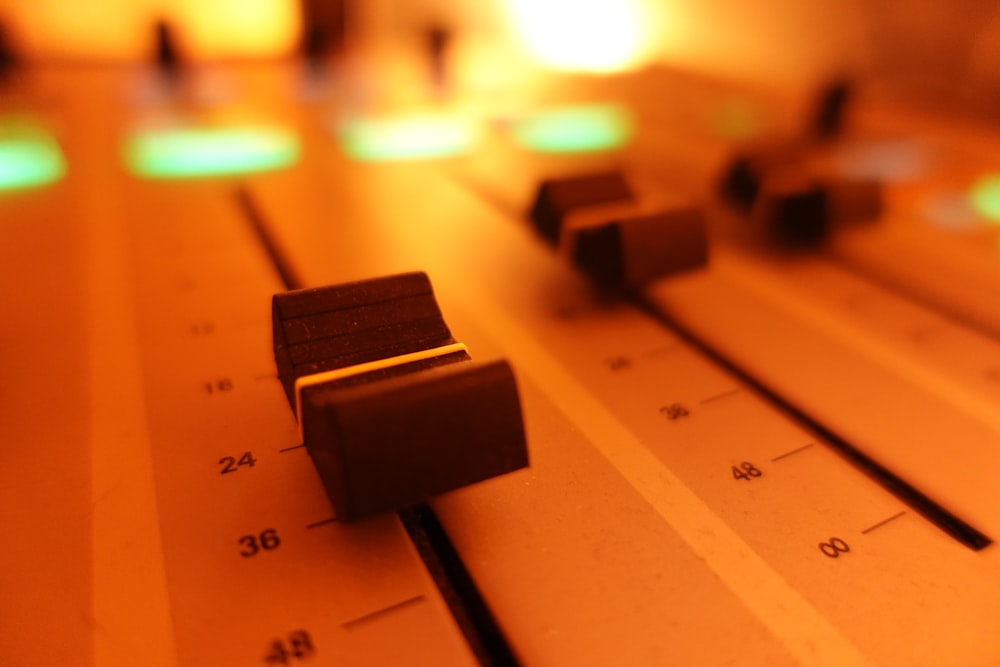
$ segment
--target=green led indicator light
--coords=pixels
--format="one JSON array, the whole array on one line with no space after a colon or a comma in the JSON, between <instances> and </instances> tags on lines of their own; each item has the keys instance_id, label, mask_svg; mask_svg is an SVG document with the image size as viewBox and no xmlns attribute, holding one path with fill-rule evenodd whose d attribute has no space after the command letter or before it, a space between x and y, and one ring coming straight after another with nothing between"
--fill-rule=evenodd
<instances>
[{"instance_id":1,"label":"green led indicator light","mask_svg":"<svg viewBox=\"0 0 1000 667\"><path fill-rule=\"evenodd\" d=\"M290 166L298 160L300 149L296 135L291 131L275 127L236 126L232 127L204 128L193 127L144 130L129 136L125 148L126 161L133 173L146 178L162 179L246 174L279 169Z\"/></svg>"},{"instance_id":2,"label":"green led indicator light","mask_svg":"<svg viewBox=\"0 0 1000 667\"><path fill-rule=\"evenodd\" d=\"M397 161L441 158L467 153L476 139L476 132L471 123L452 116L415 116L411 117L376 119L353 119L340 124L337 130L343 150L353 159L364 162Z\"/></svg>"},{"instance_id":3,"label":"green led indicator light","mask_svg":"<svg viewBox=\"0 0 1000 667\"><path fill-rule=\"evenodd\" d=\"M557 108L541 111L525 117L514 123L512 130L515 141L528 149L548 153L573 153L605 151L622 147L630 141L634 133L634 124L631 114L622 107L615 105L590 105Z\"/></svg>"},{"instance_id":4,"label":"green led indicator light","mask_svg":"<svg viewBox=\"0 0 1000 667\"><path fill-rule=\"evenodd\" d=\"M26 119L7 119L0 122L0 191L15 190L40 186L57 181L65 174L66 164L58 145L50 134L36 124Z\"/></svg>"},{"instance_id":5,"label":"green led indicator light","mask_svg":"<svg viewBox=\"0 0 1000 667\"><path fill-rule=\"evenodd\" d=\"M970 200L973 208L977 214L991 222L1000 224L1000 174L990 174L979 179L974 185L970 194Z\"/></svg>"}]
</instances>

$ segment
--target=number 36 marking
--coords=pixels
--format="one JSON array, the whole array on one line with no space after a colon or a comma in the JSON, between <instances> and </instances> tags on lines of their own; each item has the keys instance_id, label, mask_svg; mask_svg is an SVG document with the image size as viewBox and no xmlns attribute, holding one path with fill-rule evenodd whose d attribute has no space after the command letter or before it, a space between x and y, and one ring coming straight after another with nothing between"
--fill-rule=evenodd
<instances>
[{"instance_id":1,"label":"number 36 marking","mask_svg":"<svg viewBox=\"0 0 1000 667\"><path fill-rule=\"evenodd\" d=\"M280 537L275 529L266 529L258 535L248 535L240 537L238 541L244 547L240 551L241 556L247 558L252 557L263 551L270 551L276 549L281 543Z\"/></svg>"}]
</instances>

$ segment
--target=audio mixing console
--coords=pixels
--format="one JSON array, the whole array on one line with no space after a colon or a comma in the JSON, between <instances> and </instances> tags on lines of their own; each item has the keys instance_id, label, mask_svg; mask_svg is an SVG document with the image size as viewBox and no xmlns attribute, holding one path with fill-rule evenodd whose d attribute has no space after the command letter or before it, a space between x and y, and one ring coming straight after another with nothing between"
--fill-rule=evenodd
<instances>
[{"instance_id":1,"label":"audio mixing console","mask_svg":"<svg viewBox=\"0 0 1000 667\"><path fill-rule=\"evenodd\" d=\"M305 86L299 68L286 64L234 66L217 74L224 96L140 86L135 71L85 65L33 69L1 102L0 179L12 145L43 147L41 177L0 193L0 282L3 288L1 440L0 661L5 665L792 665L994 665L1000 662L1000 563L994 542L1000 534L1000 254L996 204L1000 133L967 118L959 125L901 104L877 87L859 87L836 138L807 138L812 96L780 94L658 68L612 77L539 80L516 105L503 97L425 101L418 119L362 103L336 84ZM412 271L426 271L450 330L475 359L506 358L517 378L530 466L356 522L338 521L303 443L274 366L271 314L273 294ZM581 227L621 219L621 208L560 217L558 240L537 232L528 214L542 180L616 173L635 194L637 211L694 210L704 220L708 257L688 254L677 271L648 272L625 288L608 289L573 267L572 237ZM720 177L733 154L793 142L794 171L827 183L869 182L855 216L834 214L819 244L792 248L776 239L767 207L739 210L719 196ZM649 244L672 247L666 227Z\"/></svg>"}]
</instances>

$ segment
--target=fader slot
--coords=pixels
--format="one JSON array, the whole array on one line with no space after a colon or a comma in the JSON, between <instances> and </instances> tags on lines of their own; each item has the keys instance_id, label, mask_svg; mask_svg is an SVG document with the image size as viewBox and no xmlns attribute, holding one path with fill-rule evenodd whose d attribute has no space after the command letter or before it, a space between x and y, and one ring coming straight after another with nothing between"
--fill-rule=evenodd
<instances>
[{"instance_id":1,"label":"fader slot","mask_svg":"<svg viewBox=\"0 0 1000 667\"><path fill-rule=\"evenodd\" d=\"M481 664L494 666L517 665L518 661L477 587L430 506L424 502L413 507L399 510L397 514L408 535L471 649ZM236 201L254 236L276 272L286 290L300 289L304 286L273 231L257 205L249 189L243 187L236 190ZM336 518L317 521L309 528L336 522Z\"/></svg>"},{"instance_id":2,"label":"fader slot","mask_svg":"<svg viewBox=\"0 0 1000 667\"><path fill-rule=\"evenodd\" d=\"M850 592L884 586L902 591L915 582L955 578L955 568L990 569L992 560L980 560L912 512L868 533L863 531L904 509L899 501L823 446L806 446L822 439L789 419L766 400L647 319L624 306L607 310L569 293L556 305L529 288L519 290L520 316L501 316L496 303L479 297L466 300L470 322L454 324L469 333L486 326L493 343L482 333L466 336L479 349L503 349L582 434L655 509L664 496L680 516L662 515L696 552L709 546L701 538L718 534L712 520L673 497L680 482L732 530L869 657L886 662L909 651L906 636L919 625L931 635L919 640L928 664L954 656L952 643L931 629L954 625L951 620L977 618L982 609L993 605L994 587L966 588L931 593L922 587L920 611L902 612L902 598L856 597ZM488 596L496 602L500 621L522 626L530 620L516 609L522 594L544 605L562 604L545 592L590 559L591 549L581 548L551 554L562 562L559 579L548 570L546 515L559 516L565 493L583 486L579 507L603 512L601 483L583 484L583 455L570 448L564 473L550 479L540 458L537 483L527 485L499 482L439 499L440 513ZM773 618L768 607L782 596L753 595L760 571L728 561L716 571L761 619ZM588 608L583 602L566 607L570 623ZM862 618L883 617L882 633L873 633ZM985 644L963 646L964 656L984 655ZM910 549L937 554L934 561L910 558ZM621 541L621 554L637 554L642 547ZM788 646L796 646L797 637L776 632ZM546 573L546 586L531 583L539 571ZM729 551L717 546L705 552L720 556ZM552 508L538 503L548 497L558 498ZM579 521L565 530L573 535L583 528ZM839 645L816 640L825 652ZM675 568L677 558L670 556L661 565ZM614 598L603 596L602 604L611 607ZM647 618L640 612L633 622L642 624ZM589 566L596 576L604 564ZM814 627L801 631L818 637ZM567 446L552 442L557 453Z\"/></svg>"},{"instance_id":3,"label":"fader slot","mask_svg":"<svg viewBox=\"0 0 1000 667\"><path fill-rule=\"evenodd\" d=\"M948 385L954 402L966 409L978 404L977 413L984 414L1000 404L1000 342L974 328L963 326L950 317L861 277L824 255L811 254L792 256L774 254L763 256L725 252L717 247L715 255L719 269L731 264L780 284L782 289L839 320L907 357L915 366L923 369L925 386L940 389Z\"/></svg>"},{"instance_id":4,"label":"fader slot","mask_svg":"<svg viewBox=\"0 0 1000 667\"><path fill-rule=\"evenodd\" d=\"M941 528L970 548L981 549L993 540L958 517L964 517L987 532L997 534L1000 528L990 501L992 484L971 478L957 461L973 461L988 468L1000 454L994 427L937 398L881 363L874 350L855 347L859 340L843 340L768 300L768 296L750 289L735 277L707 273L654 283L644 293L653 309L778 399L832 436L832 443L853 462ZM943 509L950 506L957 514Z\"/></svg>"},{"instance_id":5,"label":"fader slot","mask_svg":"<svg viewBox=\"0 0 1000 667\"><path fill-rule=\"evenodd\" d=\"M70 11L71 2L0 3L0 379L0 664L175 667L485 667L569 665L983 666L1000 664L1000 494L1000 135L996 126L1000 9L980 0L960 4L764 0L743 8L683 0L486 0L266 0L255 4L103 0ZM576 180L575 187L533 200L541 182ZM154 4L162 14L144 19L133 10Z\"/></svg>"},{"instance_id":6,"label":"fader slot","mask_svg":"<svg viewBox=\"0 0 1000 667\"><path fill-rule=\"evenodd\" d=\"M835 240L828 251L847 268L946 315L960 323L1000 340L1000 301L988 297L1000 292L1000 258L996 249L987 247L968 247L958 239L950 238L947 232L918 228L926 222L908 219L896 222L889 218L880 228L858 229Z\"/></svg>"},{"instance_id":7,"label":"fader slot","mask_svg":"<svg viewBox=\"0 0 1000 667\"><path fill-rule=\"evenodd\" d=\"M901 466L907 466L906 456L901 453L895 457L893 465L887 466L880 462L878 450L873 454L867 436L855 434L855 438L866 444L860 447L854 444L847 444L851 439L833 435L841 431L827 427L829 423L811 416L814 425L832 436L832 440L838 442L840 449L849 455L860 469L867 471L882 482L888 488L894 489L896 493L916 508L922 508L923 513L932 517L934 522L968 546L977 549L990 543L990 539L979 530L959 519L930 498L938 493L933 483L935 478L929 474L932 469L940 465L940 461L924 466L919 485L903 479L909 476L897 474ZM978 434L971 438L961 436L960 441L964 443L974 442L974 445L965 445L982 456L989 457L992 437L989 427L979 423L984 417L987 425L992 424L994 420L988 416L989 411L985 403L971 392L966 392L971 400L966 402L972 405L954 405L959 402L955 397L947 396L947 391L938 391L934 381L942 377L932 372L928 375L921 370L904 373L905 380L897 380L885 393L889 402L896 401L893 414L888 420L914 419L919 420L928 419L927 415L933 414L939 399L946 398L942 411L949 415L951 407L956 407L960 412L969 414L971 418L965 420L972 432ZM820 328L807 330L797 329L786 330L786 322L772 322L773 330L781 341L768 350L774 358L779 358L781 352L795 351L800 338L804 347L809 347L813 342L813 334L818 332ZM804 390L798 386L809 387L809 381L803 382L803 377L799 374L794 381L785 382L782 392L771 392L773 396L786 406L798 412L801 417L809 411L803 411L795 400L788 400L787 395L798 396ZM706 310L712 310L717 321L718 335L740 339L740 333L731 330L731 325L726 323L728 305L722 301L711 301L711 306L700 306ZM835 344L832 354L852 357L857 354L857 345L867 346L866 354L870 357L874 354L867 338L863 335L852 337L848 340L841 340ZM963 493L969 493L960 482L961 476L960 471L953 471L950 482L942 492L945 498L955 497L960 499ZM968 516L972 516L970 507L977 507L980 517L988 505L985 486L973 494L978 500L966 502L962 513ZM748 322L752 321L759 327L766 327L771 314L766 308L760 310L755 317L749 314L757 306L747 307L745 303L740 305L745 309ZM888 372L890 376L900 368L897 362L894 372L880 368L888 363L885 359L873 359L867 362L872 365L876 378ZM757 366L764 367L771 365L771 358L761 347L761 352L755 356ZM822 359L824 354L812 350L814 354L801 354L798 362L802 368L813 356ZM925 406L914 410L915 415L907 417L902 407L912 400L915 404ZM481 182L476 188L486 187L485 201L492 201L497 199L496 195L489 194L491 188L497 187L503 189L503 186L484 186ZM550 242L558 243L561 252L566 243L559 239L557 233L542 234L547 236ZM667 292L672 279L664 278L653 283ZM863 423L878 423L878 416L873 413L859 418ZM867 378L868 367L854 369L853 376ZM738 285L746 277L745 272L731 275L732 282ZM895 355L908 370L921 364L911 364L904 356ZM836 417L826 410L826 419L855 420L844 415ZM771 295L776 297L782 290L775 279ZM946 434L942 431L937 434L937 442L947 442ZM817 385L811 389L819 397L825 389ZM677 281L683 283L697 282L698 278L681 278ZM733 368L746 370L745 362L733 363ZM734 264L723 259L717 262L719 266L725 267ZM700 340L698 331L688 331L695 341ZM921 386L932 394L926 397L921 396ZM541 224L532 210L533 221L537 227ZM918 394L920 398L908 399L908 392ZM724 354L720 358L732 364L732 360ZM527 166L532 163L523 155L522 160ZM769 387L769 382L757 382L762 387ZM917 388L907 385L907 381L916 382ZM545 162L536 160L535 169ZM710 269L706 272L710 275L719 271ZM927 492L917 490L917 486L928 489ZM531 167L525 167L522 171L532 172ZM714 343L706 349L716 350ZM741 297L733 297L734 302L739 302ZM859 391L867 391L866 387L859 387ZM898 440L890 435L888 441ZM669 314L669 307L661 309ZM916 428L925 438L927 434ZM762 320L765 324L758 324L757 319ZM663 189L662 184L653 189ZM988 525L979 520L978 525ZM895 394L898 385L901 391ZM914 441L914 446L921 449L915 444L919 439ZM752 371L749 376L756 377ZM544 193L544 187L538 191ZM766 339L768 334L760 336ZM834 321L831 316L827 321ZM739 223L733 219L732 223ZM968 288L964 284L962 289ZM847 404L851 403L848 397Z\"/></svg>"},{"instance_id":8,"label":"fader slot","mask_svg":"<svg viewBox=\"0 0 1000 667\"><path fill-rule=\"evenodd\" d=\"M950 116L872 95L872 99L857 108L855 137L832 149L829 163L841 172L874 174L886 180L887 210L876 224L857 228L832 240L828 253L849 269L995 338L1000 337L1000 309L996 300L987 297L1000 291L1000 262L998 258L998 228L989 203L979 199L984 185L995 181L997 152L1000 148L993 126L973 117Z\"/></svg>"},{"instance_id":9,"label":"fader slot","mask_svg":"<svg viewBox=\"0 0 1000 667\"><path fill-rule=\"evenodd\" d=\"M364 664L477 664L399 521L390 514L356 527L317 523L329 515L328 502L302 449L292 449L298 436L271 368L269 305L271 294L279 289L262 249L223 186L215 183L186 184L183 197L169 184L132 184L123 209L127 218L143 220L132 228L139 326L143 337L144 381L169 598L178 657L186 665L268 662L270 656L330 657L349 654ZM182 212L195 203L207 217L186 218ZM388 633L400 641L384 641Z\"/></svg>"},{"instance_id":10,"label":"fader slot","mask_svg":"<svg viewBox=\"0 0 1000 667\"><path fill-rule=\"evenodd\" d=\"M861 532L906 509L887 492L823 446L803 447L823 440L685 344L653 318L626 304L604 301L539 243L526 224L498 212L438 173L399 165L378 173L336 162L325 165L326 193L280 178L254 186L255 195L308 280L319 283L370 275L361 259L387 272L429 265L440 300L472 352L505 355L535 386L525 405L529 432L560 433L551 426L566 416L584 439L567 452L580 450L586 464L571 455L564 465L527 484L520 473L437 498L432 505L516 651L527 662L564 646L538 637L544 631L581 638L577 648L601 650L612 635L624 638L655 616L659 604L671 604L669 594L637 609L626 594L600 596L600 604L592 604L591 591L577 588L588 576L613 578L613 564L593 560L595 539L614 530L615 494L598 491L620 475L629 487L657 498L672 486L658 475L680 480L708 513L706 521L667 517L655 530L679 530L682 552L707 548L700 540L716 517L726 525L732 549L750 548L763 557L748 574L731 560L717 572L757 618L773 618L775 598L748 593L759 579L780 574L844 637L877 663L898 660L917 637L929 662L954 658L954 643L932 629L972 617L991 604L996 588L980 586L972 573L991 566L911 512L866 533ZM823 650L836 655L845 645L818 630L825 622L785 634L781 622L772 627L782 641L803 648L821 633ZM914 581L922 581L919 609L900 611L900 598L853 595L879 585L907 591ZM334 196L350 214L328 224L319 243L303 232L324 223L309 197L318 202ZM643 580L678 565L670 548L646 570L628 570ZM969 570L962 595L929 584ZM545 540L553 524L576 536L558 551ZM890 617L894 629L875 634L862 618ZM989 650L979 641L960 650L972 662ZM623 458L649 463L624 469L599 463ZM595 529L584 531L574 516L593 507L601 514L584 514ZM557 458L566 454L561 435L545 445ZM525 610L526 600L545 613L543 627ZM623 554L646 548L621 535ZM392 202L407 201L407 216L394 215ZM364 239L392 237L394 242L371 247ZM759 479L740 467L745 462L764 472ZM362 200L360 193L378 190L381 198ZM614 624L599 623L593 614L608 614ZM909 550L936 555L912 559ZM649 519L640 501L634 512ZM686 583L702 575L696 567Z\"/></svg>"}]
</instances>

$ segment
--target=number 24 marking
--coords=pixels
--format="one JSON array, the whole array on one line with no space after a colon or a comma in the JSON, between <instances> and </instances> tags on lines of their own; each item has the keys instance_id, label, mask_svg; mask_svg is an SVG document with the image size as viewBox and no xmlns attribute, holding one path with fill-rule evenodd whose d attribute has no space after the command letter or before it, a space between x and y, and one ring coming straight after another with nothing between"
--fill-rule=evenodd
<instances>
[{"instance_id":1,"label":"number 24 marking","mask_svg":"<svg viewBox=\"0 0 1000 667\"><path fill-rule=\"evenodd\" d=\"M254 467L257 461L250 450L242 454L238 459L232 456L224 456L218 460L218 464L223 466L219 474L225 474L237 472L240 466Z\"/></svg>"}]
</instances>

